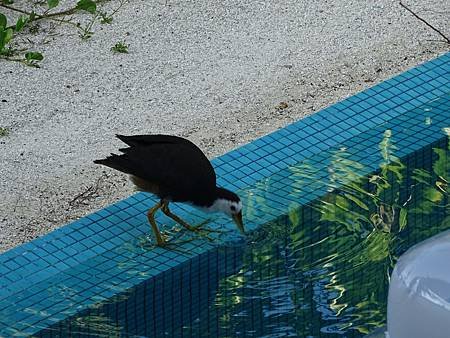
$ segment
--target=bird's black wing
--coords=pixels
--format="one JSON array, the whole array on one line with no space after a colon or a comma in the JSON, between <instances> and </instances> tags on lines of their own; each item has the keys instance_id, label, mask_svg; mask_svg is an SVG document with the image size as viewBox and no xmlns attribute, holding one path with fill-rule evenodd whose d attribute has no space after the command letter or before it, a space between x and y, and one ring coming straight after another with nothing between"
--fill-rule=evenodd
<instances>
[{"instance_id":1,"label":"bird's black wing","mask_svg":"<svg viewBox=\"0 0 450 338\"><path fill-rule=\"evenodd\" d=\"M136 176L149 182L159 184L163 195L169 196L175 200L181 200L182 196L200 196L202 190L209 194L216 186L216 176L213 167L207 158L197 146L188 140L179 137L166 135L149 135L127 136L118 135L116 136L131 147L122 149L123 155L117 155L113 154L105 159L94 161L96 163L102 164L132 175Z\"/></svg>"},{"instance_id":2,"label":"bird's black wing","mask_svg":"<svg viewBox=\"0 0 450 338\"><path fill-rule=\"evenodd\" d=\"M131 147L134 146L142 146L160 144L187 144L194 148L196 148L203 154L199 148L195 144L188 140L181 137L170 135L154 134L156 135L136 135L128 136L116 134L116 137Z\"/></svg>"}]
</instances>

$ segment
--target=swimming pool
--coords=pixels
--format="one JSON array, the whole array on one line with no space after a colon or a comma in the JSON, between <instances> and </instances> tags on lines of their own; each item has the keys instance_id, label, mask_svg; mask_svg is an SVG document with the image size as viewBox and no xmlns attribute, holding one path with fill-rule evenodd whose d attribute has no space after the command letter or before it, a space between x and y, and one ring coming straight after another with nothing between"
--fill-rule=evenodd
<instances>
[{"instance_id":1,"label":"swimming pool","mask_svg":"<svg viewBox=\"0 0 450 338\"><path fill-rule=\"evenodd\" d=\"M228 230L211 242L203 238L181 243L188 235L172 230L176 246L169 250L152 247L144 211L151 202L148 195L140 193L25 245L0 255L0 336L31 335L42 337L89 336L122 337L196 337L200 336L239 337L360 337L385 324L386 299L389 274L397 257L413 244L449 227L448 206L450 109L450 53L438 58L214 160L214 165L223 186L239 191L244 203L246 226L253 231L245 238L239 237L224 217L215 218L208 225ZM195 222L205 221L205 216L181 205L176 212Z\"/></svg>"}]
</instances>

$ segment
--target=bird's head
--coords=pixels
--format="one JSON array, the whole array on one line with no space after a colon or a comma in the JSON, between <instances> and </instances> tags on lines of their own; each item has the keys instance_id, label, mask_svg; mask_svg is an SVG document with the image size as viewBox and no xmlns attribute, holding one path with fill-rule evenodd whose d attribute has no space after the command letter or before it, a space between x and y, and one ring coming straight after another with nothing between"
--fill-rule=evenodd
<instances>
[{"instance_id":1,"label":"bird's head","mask_svg":"<svg viewBox=\"0 0 450 338\"><path fill-rule=\"evenodd\" d=\"M238 195L230 191L223 188L217 188L216 199L210 209L213 211L222 212L231 217L236 224L241 233L245 233L243 224L242 215L242 203Z\"/></svg>"}]
</instances>

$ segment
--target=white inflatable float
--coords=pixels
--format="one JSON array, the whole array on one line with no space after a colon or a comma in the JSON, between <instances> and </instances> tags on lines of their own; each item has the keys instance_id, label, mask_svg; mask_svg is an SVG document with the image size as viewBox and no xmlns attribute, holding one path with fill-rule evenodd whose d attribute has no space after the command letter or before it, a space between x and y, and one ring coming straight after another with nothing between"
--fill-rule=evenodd
<instances>
[{"instance_id":1,"label":"white inflatable float","mask_svg":"<svg viewBox=\"0 0 450 338\"><path fill-rule=\"evenodd\" d=\"M450 338L450 231L446 231L420 243L413 247L400 257L392 273L389 291L387 316L388 321L386 337L393 338Z\"/></svg>"}]
</instances>

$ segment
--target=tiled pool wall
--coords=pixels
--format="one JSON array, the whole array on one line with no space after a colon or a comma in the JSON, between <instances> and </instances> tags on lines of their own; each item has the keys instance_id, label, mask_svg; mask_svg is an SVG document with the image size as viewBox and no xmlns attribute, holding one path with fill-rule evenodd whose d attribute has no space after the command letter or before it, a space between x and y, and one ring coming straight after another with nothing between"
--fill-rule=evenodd
<instances>
[{"instance_id":1,"label":"tiled pool wall","mask_svg":"<svg viewBox=\"0 0 450 338\"><path fill-rule=\"evenodd\" d=\"M129 333L150 335L154 332L162 332L166 327L196 318L198 312L207 311L216 281L238 269L242 246L232 244L241 240L232 231L214 244L201 239L180 245L175 251L158 248L149 250L144 236L150 232L144 211L155 201L145 193L139 193L33 241L0 255L0 336L17 334L60 337L70 328L73 336L89 327L80 318L82 314L90 314L89 320L100 320L96 327L115 326L110 322L101 322L106 312L108 318L121 318L120 323ZM313 184L302 186L301 191L293 187L292 168L307 160L317 164L317 176L325 175L332 151L344 147L350 149L352 158L366 165L367 173L374 171L379 163L373 163L374 154L367 153L366 149L376 152L384 130L390 129L398 149L397 156L408 159L411 153L425 152L431 142L448 142L441 130L449 125L450 52L442 56L327 108L315 114L213 160L218 177L218 184L240 192L246 206L245 220L248 229L255 230L266 223L287 220L287 204L299 209L327 193ZM205 220L205 215L186 206L180 205L173 208L174 212L194 223ZM214 222L214 226L233 229L226 217L218 217ZM188 292L176 285L189 285ZM164 218L158 214L157 222L166 222ZM169 311L180 306L180 312ZM417 156L410 161L420 161Z\"/></svg>"},{"instance_id":2,"label":"tiled pool wall","mask_svg":"<svg viewBox=\"0 0 450 338\"><path fill-rule=\"evenodd\" d=\"M98 336L104 335L111 336L123 334L150 337L183 337L198 336L199 329L194 326L197 320L206 329L201 336L234 336L232 332L220 325L221 319L214 307L220 280L237 273L242 269L244 245L230 246L215 247L197 256L192 259L141 283L130 289L73 317L58 323L37 333L39 337L63 337L65 332L70 332L73 337ZM445 149L449 147L448 137L442 137L431 144L426 145L400 159L406 166L405 176L399 191L399 200L406 201L411 193L413 171L416 169L422 169L433 174L433 165L436 161L435 148ZM437 232L438 228L431 229L447 216L444 211L439 214L434 213L424 214L420 217L408 217L409 226L414 228L416 220L430 225L430 232L425 235L406 236L399 255L412 245ZM295 210L302 226L317 223L320 214L312 206L316 201L311 201ZM276 221L279 231L288 234L292 229L292 215L282 215ZM251 323L251 327L246 327L248 331L261 332L265 319L261 317ZM252 301L252 310L263 312L263 305L259 298ZM387 295L384 288L366 290L369 292L377 292L379 299L386 299ZM316 243L322 238L327 238L328 233L316 232L316 239L306 245ZM316 261L317 259L312 252L305 251L305 261ZM388 204L394 202L395 196L383 195L382 200ZM92 321L108 318L108 321L101 321L93 326ZM316 308L310 307L311 317L315 316ZM362 186L369 190L367 179ZM361 337L358 333L346 337ZM436 178L430 176L430 183ZM372 275L369 268L366 275ZM260 232L266 231L263 226ZM395 186L395 181L389 183Z\"/></svg>"},{"instance_id":3,"label":"tiled pool wall","mask_svg":"<svg viewBox=\"0 0 450 338\"><path fill-rule=\"evenodd\" d=\"M63 337L69 333L74 337L96 336L101 335L109 336L132 335L150 337L163 337L169 332L168 337L181 336L183 326L189 326L199 318L205 318L209 321L218 321L213 312L209 313L209 309L214 299L220 279L235 273L242 264L242 247L232 247L214 248L154 277L144 281L140 284L114 296L110 299L86 310L76 316L57 323L48 328L37 332L36 337ZM102 325L92 325L92 321L97 318L109 319Z\"/></svg>"}]
</instances>

